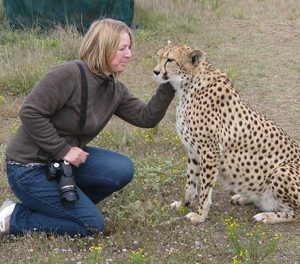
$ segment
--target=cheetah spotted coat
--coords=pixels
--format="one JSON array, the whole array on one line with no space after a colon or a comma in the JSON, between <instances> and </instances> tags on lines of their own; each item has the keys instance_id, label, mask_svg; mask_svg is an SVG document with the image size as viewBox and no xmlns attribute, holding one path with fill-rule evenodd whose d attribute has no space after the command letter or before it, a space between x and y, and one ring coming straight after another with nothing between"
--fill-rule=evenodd
<instances>
[{"instance_id":1,"label":"cheetah spotted coat","mask_svg":"<svg viewBox=\"0 0 300 264\"><path fill-rule=\"evenodd\" d=\"M185 46L175 46L170 43L158 51L158 63L154 70L155 75L160 83L171 82L179 97L179 104L177 108L176 121L177 132L186 148L189 156L188 163L185 202L175 202L171 205L177 209L182 205L188 206L197 201L198 212L191 212L185 216L193 223L200 223L205 221L210 209L212 190L218 176L235 194L232 198L232 203L237 204L253 203L263 211L253 217L255 221L267 223L285 222L299 220L300 216L300 148L298 144L290 138L283 129L245 105L233 87L232 83L225 74L208 63L202 51Z\"/></svg>"}]
</instances>

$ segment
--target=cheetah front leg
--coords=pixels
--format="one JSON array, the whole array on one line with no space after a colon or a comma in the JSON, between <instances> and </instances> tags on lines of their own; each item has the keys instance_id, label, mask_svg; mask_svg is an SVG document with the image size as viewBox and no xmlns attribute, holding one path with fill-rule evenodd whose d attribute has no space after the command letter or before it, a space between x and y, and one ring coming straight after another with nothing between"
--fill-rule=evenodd
<instances>
[{"instance_id":1,"label":"cheetah front leg","mask_svg":"<svg viewBox=\"0 0 300 264\"><path fill-rule=\"evenodd\" d=\"M218 154L214 151L209 149L203 151L204 155L200 159L200 165L201 163L200 170L199 182L198 197L198 213L192 212L185 216L194 224L200 223L204 222L208 215L210 209L211 203L212 188L217 178L219 171L219 158Z\"/></svg>"},{"instance_id":2,"label":"cheetah front leg","mask_svg":"<svg viewBox=\"0 0 300 264\"><path fill-rule=\"evenodd\" d=\"M197 195L199 181L200 173L200 165L199 161L197 157L191 154L189 156L188 162L187 177L185 191L185 196L184 205L187 206L193 205L195 199Z\"/></svg>"},{"instance_id":3,"label":"cheetah front leg","mask_svg":"<svg viewBox=\"0 0 300 264\"><path fill-rule=\"evenodd\" d=\"M180 201L176 201L171 204L171 207L178 210L183 206L189 206L193 204L197 194L199 180L200 172L200 167L198 157L192 153L189 153L186 184L185 189L185 195L184 204Z\"/></svg>"}]
</instances>

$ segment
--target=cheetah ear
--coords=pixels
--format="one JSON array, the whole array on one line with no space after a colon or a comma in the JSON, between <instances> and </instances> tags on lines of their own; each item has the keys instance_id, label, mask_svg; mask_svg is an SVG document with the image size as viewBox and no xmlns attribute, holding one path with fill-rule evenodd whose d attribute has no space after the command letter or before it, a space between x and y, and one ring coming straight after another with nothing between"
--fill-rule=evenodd
<instances>
[{"instance_id":1,"label":"cheetah ear","mask_svg":"<svg viewBox=\"0 0 300 264\"><path fill-rule=\"evenodd\" d=\"M192 65L197 65L201 62L204 57L204 55L202 51L198 49L194 49L196 50L191 51L189 55L191 60Z\"/></svg>"},{"instance_id":2,"label":"cheetah ear","mask_svg":"<svg viewBox=\"0 0 300 264\"><path fill-rule=\"evenodd\" d=\"M169 39L167 42L168 47L169 46L173 45L172 44L172 43Z\"/></svg>"}]
</instances>

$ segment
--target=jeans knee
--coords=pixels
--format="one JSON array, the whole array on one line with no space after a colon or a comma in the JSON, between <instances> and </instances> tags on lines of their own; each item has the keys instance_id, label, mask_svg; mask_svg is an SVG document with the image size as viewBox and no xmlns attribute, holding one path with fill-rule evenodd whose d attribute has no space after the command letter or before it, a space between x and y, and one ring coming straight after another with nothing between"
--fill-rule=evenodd
<instances>
[{"instance_id":1,"label":"jeans knee","mask_svg":"<svg viewBox=\"0 0 300 264\"><path fill-rule=\"evenodd\" d=\"M131 159L127 158L126 162L125 162L120 166L118 167L119 181L116 182L116 186L117 190L119 190L132 181L134 174L134 163Z\"/></svg>"},{"instance_id":2,"label":"jeans knee","mask_svg":"<svg viewBox=\"0 0 300 264\"><path fill-rule=\"evenodd\" d=\"M134 162L130 159L128 157L128 163L126 172L124 169L125 178L127 181L127 183L131 182L132 178L133 180L134 172Z\"/></svg>"}]
</instances>

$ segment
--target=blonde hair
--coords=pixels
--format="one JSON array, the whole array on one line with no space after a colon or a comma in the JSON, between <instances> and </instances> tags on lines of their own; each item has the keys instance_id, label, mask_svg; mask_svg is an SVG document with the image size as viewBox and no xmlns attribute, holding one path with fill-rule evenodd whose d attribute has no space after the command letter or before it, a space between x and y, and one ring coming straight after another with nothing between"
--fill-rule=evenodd
<instances>
[{"instance_id":1,"label":"blonde hair","mask_svg":"<svg viewBox=\"0 0 300 264\"><path fill-rule=\"evenodd\" d=\"M120 21L112 19L104 19L100 20L97 20L93 22L84 36L79 50L79 56L81 60L85 61L90 71L95 74L99 75L103 74L108 75L114 74L111 70L109 66L109 60L117 51L121 36L123 32L128 33L131 41L131 48L132 48L134 40L133 34L130 28L124 23Z\"/></svg>"}]
</instances>

